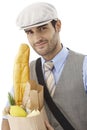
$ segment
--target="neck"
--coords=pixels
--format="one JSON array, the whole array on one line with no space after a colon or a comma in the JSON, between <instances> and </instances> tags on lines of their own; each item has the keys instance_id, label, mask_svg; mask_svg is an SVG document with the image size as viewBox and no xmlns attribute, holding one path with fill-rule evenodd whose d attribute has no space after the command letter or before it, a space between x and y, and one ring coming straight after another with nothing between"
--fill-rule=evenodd
<instances>
[{"instance_id":1,"label":"neck","mask_svg":"<svg viewBox=\"0 0 87 130\"><path fill-rule=\"evenodd\" d=\"M61 43L59 44L58 45L53 51L53 53L52 51L49 55L42 57L47 61L51 60L62 50L62 46L63 47Z\"/></svg>"}]
</instances>

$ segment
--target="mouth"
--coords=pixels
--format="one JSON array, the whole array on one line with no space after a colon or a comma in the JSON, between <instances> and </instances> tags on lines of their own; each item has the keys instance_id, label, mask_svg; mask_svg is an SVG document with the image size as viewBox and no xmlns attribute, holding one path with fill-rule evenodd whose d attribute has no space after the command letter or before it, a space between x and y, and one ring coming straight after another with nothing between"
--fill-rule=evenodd
<instances>
[{"instance_id":1,"label":"mouth","mask_svg":"<svg viewBox=\"0 0 87 130\"><path fill-rule=\"evenodd\" d=\"M44 42L39 42L35 44L35 47L43 48L47 43L47 41L42 41Z\"/></svg>"}]
</instances>

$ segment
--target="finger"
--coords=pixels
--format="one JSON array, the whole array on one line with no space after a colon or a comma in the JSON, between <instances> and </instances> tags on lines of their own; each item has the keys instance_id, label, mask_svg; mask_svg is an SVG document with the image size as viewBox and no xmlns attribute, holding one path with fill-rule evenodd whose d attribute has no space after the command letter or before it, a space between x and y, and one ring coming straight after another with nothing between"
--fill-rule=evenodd
<instances>
[{"instance_id":1,"label":"finger","mask_svg":"<svg viewBox=\"0 0 87 130\"><path fill-rule=\"evenodd\" d=\"M47 130L54 130L54 128L50 125L48 121L45 121L45 123Z\"/></svg>"}]
</instances>

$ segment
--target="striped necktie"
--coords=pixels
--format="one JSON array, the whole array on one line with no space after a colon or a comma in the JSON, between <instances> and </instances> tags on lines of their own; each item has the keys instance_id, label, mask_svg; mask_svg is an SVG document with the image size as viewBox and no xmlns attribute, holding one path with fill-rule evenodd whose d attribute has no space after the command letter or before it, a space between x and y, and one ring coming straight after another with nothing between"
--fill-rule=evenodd
<instances>
[{"instance_id":1,"label":"striped necktie","mask_svg":"<svg viewBox=\"0 0 87 130\"><path fill-rule=\"evenodd\" d=\"M52 96L53 96L56 86L54 76L52 71L54 67L53 62L51 61L47 62L45 62L44 65L45 78L46 82L49 92L51 95Z\"/></svg>"}]
</instances>

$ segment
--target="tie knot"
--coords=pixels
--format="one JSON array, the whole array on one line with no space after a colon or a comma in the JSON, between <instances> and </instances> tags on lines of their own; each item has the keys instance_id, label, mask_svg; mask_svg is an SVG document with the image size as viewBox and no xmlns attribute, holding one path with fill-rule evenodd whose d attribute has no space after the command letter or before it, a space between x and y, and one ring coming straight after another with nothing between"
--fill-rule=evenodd
<instances>
[{"instance_id":1,"label":"tie knot","mask_svg":"<svg viewBox=\"0 0 87 130\"><path fill-rule=\"evenodd\" d=\"M45 70L50 70L48 69L52 70L54 66L53 62L51 61L47 62L45 62L44 65Z\"/></svg>"}]
</instances>

